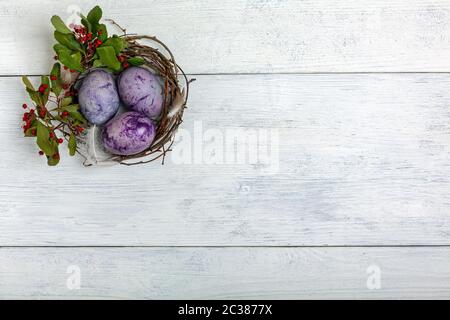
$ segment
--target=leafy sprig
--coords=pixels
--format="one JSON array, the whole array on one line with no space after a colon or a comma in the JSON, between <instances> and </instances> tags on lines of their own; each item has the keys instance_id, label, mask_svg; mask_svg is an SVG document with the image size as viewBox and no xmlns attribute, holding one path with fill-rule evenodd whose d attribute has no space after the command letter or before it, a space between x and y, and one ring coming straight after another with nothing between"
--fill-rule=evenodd
<instances>
[{"instance_id":1,"label":"leafy sprig","mask_svg":"<svg viewBox=\"0 0 450 320\"><path fill-rule=\"evenodd\" d=\"M101 23L102 11L100 7L96 6L85 16L80 14L82 26L67 26L59 16L52 16L51 22L55 29L54 37L57 42L53 47L56 61L49 75L42 76L37 90L26 76L22 77L26 90L34 104L33 108L23 103L24 112L23 119L23 129L25 137L35 137L40 150L38 154L46 156L48 165L53 166L58 164L60 159L59 147L66 139L70 156L77 153L77 138L89 124L81 113L77 100L77 92L74 87L77 76L81 73L87 72L92 68L104 68L114 73L119 73L130 65L141 65L145 62L143 58L137 57L126 58L123 52L127 47L127 43L123 38L116 35L108 36L108 31L106 25ZM63 73L74 74L68 82L63 81Z\"/></svg>"},{"instance_id":2,"label":"leafy sprig","mask_svg":"<svg viewBox=\"0 0 450 320\"><path fill-rule=\"evenodd\" d=\"M24 76L22 78L30 97L34 103L34 107L28 107L27 103L22 106L26 110L23 116L23 129L25 137L36 137L36 142L40 150L40 154L46 156L48 164L52 166L57 165L60 159L59 145L63 143L64 139L59 136L61 135L69 141L69 151L70 155L74 155L76 151L76 136L82 133L87 125L87 121L79 111L79 105L73 102L72 96L64 97L61 94L63 87L60 80L58 63L55 63L50 78L47 76L41 76L41 83L38 89L35 89L28 77Z\"/></svg>"}]
</instances>

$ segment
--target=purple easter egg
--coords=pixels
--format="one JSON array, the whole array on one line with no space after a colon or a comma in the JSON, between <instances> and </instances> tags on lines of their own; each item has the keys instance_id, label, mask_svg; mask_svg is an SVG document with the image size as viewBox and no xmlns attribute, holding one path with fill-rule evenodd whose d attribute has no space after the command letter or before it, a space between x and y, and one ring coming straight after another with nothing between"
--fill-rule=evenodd
<instances>
[{"instance_id":1,"label":"purple easter egg","mask_svg":"<svg viewBox=\"0 0 450 320\"><path fill-rule=\"evenodd\" d=\"M103 70L94 70L87 75L82 81L78 96L80 110L89 122L93 124L100 125L105 123L113 117L118 112L120 101L114 79L111 73Z\"/></svg>"},{"instance_id":2,"label":"purple easter egg","mask_svg":"<svg viewBox=\"0 0 450 320\"><path fill-rule=\"evenodd\" d=\"M164 99L164 95L161 83L159 78L148 70L140 67L131 67L122 72L118 79L118 89L120 97L125 105L130 109L144 114L153 119L157 118L160 114L163 106Z\"/></svg>"},{"instance_id":3,"label":"purple easter egg","mask_svg":"<svg viewBox=\"0 0 450 320\"><path fill-rule=\"evenodd\" d=\"M151 119L140 113L132 111L121 114L106 124L102 132L102 141L106 150L111 153L117 155L133 155L141 152L149 148L154 139L156 131L155 125Z\"/></svg>"}]
</instances>

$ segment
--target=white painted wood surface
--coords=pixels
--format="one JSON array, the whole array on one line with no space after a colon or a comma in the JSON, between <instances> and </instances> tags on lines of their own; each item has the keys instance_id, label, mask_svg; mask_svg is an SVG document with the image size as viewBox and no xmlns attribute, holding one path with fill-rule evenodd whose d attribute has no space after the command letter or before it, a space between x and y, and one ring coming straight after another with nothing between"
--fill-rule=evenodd
<instances>
[{"instance_id":1,"label":"white painted wood surface","mask_svg":"<svg viewBox=\"0 0 450 320\"><path fill-rule=\"evenodd\" d=\"M156 34L172 48L179 62L190 73L316 72L410 71L450 71L450 2L446 0L318 0L248 0L244 1L234 0L156 0L152 1L136 0L132 2L119 0L97 1L104 9L105 15L114 18L131 32ZM70 20L77 5L84 12L90 9L94 2L84 0L42 1L18 0L14 1L2 0L0 4L0 27L3 32L0 45L6 49L0 51L0 69L2 74L41 74L49 72L53 39L49 20L52 14L57 13Z\"/></svg>"},{"instance_id":2,"label":"white painted wood surface","mask_svg":"<svg viewBox=\"0 0 450 320\"><path fill-rule=\"evenodd\" d=\"M450 248L182 248L105 248L101 249L83 248L2 248L0 252L0 295L16 298L50 299L55 298L74 299L78 298L139 299L186 299L246 299L315 299L319 298L372 299L384 298L389 299L421 298L426 299L450 299Z\"/></svg>"},{"instance_id":3,"label":"white painted wood surface","mask_svg":"<svg viewBox=\"0 0 450 320\"><path fill-rule=\"evenodd\" d=\"M265 174L260 165L215 165L197 164L181 165L168 162L165 166L153 165L135 167L83 168L80 159L64 159L58 168L47 168L43 159L39 159L34 141L22 138L19 123L23 95L18 78L1 78L0 109L3 119L0 125L1 187L0 243L4 245L400 245L449 244L450 167L448 163L450 150L449 79L448 75L390 74L386 75L264 75L242 76L200 76L195 84L183 128L192 133L195 121L201 121L204 128L225 131L229 127L278 129L279 135L279 172Z\"/></svg>"},{"instance_id":4,"label":"white painted wood surface","mask_svg":"<svg viewBox=\"0 0 450 320\"><path fill-rule=\"evenodd\" d=\"M70 1L18 1L0 1L0 25L3 35L0 41L0 226L0 298L350 298L449 298L450 194L450 112L450 58L450 1L439 0L355 1L234 0L168 1L99 1L106 15L114 18L133 32L155 34L168 43L188 73L199 74L193 88L183 129L192 136L201 123L205 132L226 133L229 128L276 131L279 138L279 171L265 164L177 164L171 159L163 166L82 168L79 159L64 158L60 167L48 169L38 156L33 141L22 137L20 126L21 105L26 97L18 75L47 73L52 62L50 16L55 13L67 18ZM82 283L81 290L67 290L68 265L80 266ZM367 266L379 266L382 275L381 290L367 289ZM77 1L84 12L93 4L88 1Z\"/></svg>"}]
</instances>

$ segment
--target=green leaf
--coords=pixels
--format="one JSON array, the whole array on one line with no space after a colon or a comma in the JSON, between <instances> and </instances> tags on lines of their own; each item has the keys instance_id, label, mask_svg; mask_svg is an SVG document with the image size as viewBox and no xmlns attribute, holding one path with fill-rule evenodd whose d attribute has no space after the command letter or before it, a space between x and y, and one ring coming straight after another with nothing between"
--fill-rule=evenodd
<instances>
[{"instance_id":1,"label":"green leaf","mask_svg":"<svg viewBox=\"0 0 450 320\"><path fill-rule=\"evenodd\" d=\"M95 59L97 60L94 60L93 65L94 68L96 68L104 66L100 60L99 59Z\"/></svg>"},{"instance_id":2,"label":"green leaf","mask_svg":"<svg viewBox=\"0 0 450 320\"><path fill-rule=\"evenodd\" d=\"M68 144L69 152L70 156L74 156L76 152L77 146L77 144L75 136L73 133L71 133Z\"/></svg>"},{"instance_id":3,"label":"green leaf","mask_svg":"<svg viewBox=\"0 0 450 320\"><path fill-rule=\"evenodd\" d=\"M107 28L105 24L100 24L97 30L98 35L98 39L104 42L107 40L108 36Z\"/></svg>"},{"instance_id":4,"label":"green leaf","mask_svg":"<svg viewBox=\"0 0 450 320\"><path fill-rule=\"evenodd\" d=\"M52 156L51 157L47 157L47 164L50 166L54 166L58 165L59 161L60 161L59 157L56 158ZM57 150L54 155L59 154ZM58 149L57 147L56 149Z\"/></svg>"},{"instance_id":5,"label":"green leaf","mask_svg":"<svg viewBox=\"0 0 450 320\"><path fill-rule=\"evenodd\" d=\"M35 90L32 84L28 78L27 76L22 76L22 80L25 85L27 89L29 89L33 91L35 91Z\"/></svg>"},{"instance_id":6,"label":"green leaf","mask_svg":"<svg viewBox=\"0 0 450 320\"><path fill-rule=\"evenodd\" d=\"M78 121L83 124L87 124L87 120L85 118L80 112L76 111L68 111L71 118Z\"/></svg>"},{"instance_id":7,"label":"green leaf","mask_svg":"<svg viewBox=\"0 0 450 320\"><path fill-rule=\"evenodd\" d=\"M54 146L49 139L50 139L50 132L49 128L39 121L37 121L37 144L42 151L48 156L52 157L55 153L55 151Z\"/></svg>"},{"instance_id":8,"label":"green leaf","mask_svg":"<svg viewBox=\"0 0 450 320\"><path fill-rule=\"evenodd\" d=\"M101 62L106 66L114 70L114 71L118 71L121 69L121 65L116 56L116 52L114 48L111 46L102 46L98 48L97 47L97 52L99 55Z\"/></svg>"},{"instance_id":9,"label":"green leaf","mask_svg":"<svg viewBox=\"0 0 450 320\"><path fill-rule=\"evenodd\" d=\"M70 51L68 52L72 53L72 50L69 49L65 46L61 44L58 43L54 45L53 48L56 54L59 55L60 52L63 51Z\"/></svg>"},{"instance_id":10,"label":"green leaf","mask_svg":"<svg viewBox=\"0 0 450 320\"><path fill-rule=\"evenodd\" d=\"M73 99L71 98L73 97L66 97L62 99L60 106L62 108L66 107L71 104Z\"/></svg>"},{"instance_id":11,"label":"green leaf","mask_svg":"<svg viewBox=\"0 0 450 320\"><path fill-rule=\"evenodd\" d=\"M72 104L65 106L61 108L64 111L66 111L70 113L71 112L75 112L79 110L79 104Z\"/></svg>"},{"instance_id":12,"label":"green leaf","mask_svg":"<svg viewBox=\"0 0 450 320\"><path fill-rule=\"evenodd\" d=\"M54 35L54 36L57 41L57 42L71 50L77 50L75 51L81 50L81 47L79 42L78 42L73 34L66 34L56 31L55 30Z\"/></svg>"},{"instance_id":13,"label":"green leaf","mask_svg":"<svg viewBox=\"0 0 450 320\"><path fill-rule=\"evenodd\" d=\"M101 47L110 46L111 46L115 49L116 55L120 55L123 50L127 47L127 44L125 40L115 35L114 36L107 39Z\"/></svg>"},{"instance_id":14,"label":"green leaf","mask_svg":"<svg viewBox=\"0 0 450 320\"><path fill-rule=\"evenodd\" d=\"M57 31L64 34L71 34L72 32L65 24L59 16L54 15L51 19L51 22Z\"/></svg>"},{"instance_id":15,"label":"green leaf","mask_svg":"<svg viewBox=\"0 0 450 320\"><path fill-rule=\"evenodd\" d=\"M137 66L143 65L145 62L145 60L141 57L131 57L133 58L128 58L127 60L130 65Z\"/></svg>"},{"instance_id":16,"label":"green leaf","mask_svg":"<svg viewBox=\"0 0 450 320\"><path fill-rule=\"evenodd\" d=\"M92 31L95 32L97 31L97 28L99 24L99 22L102 17L102 11L100 7L98 6L96 6L88 13L87 17L87 21L88 20L92 27Z\"/></svg>"},{"instance_id":17,"label":"green leaf","mask_svg":"<svg viewBox=\"0 0 450 320\"><path fill-rule=\"evenodd\" d=\"M88 20L84 15L80 14L81 20L82 25L86 28L88 32L91 32L92 30L92 26L90 22Z\"/></svg>"},{"instance_id":18,"label":"green leaf","mask_svg":"<svg viewBox=\"0 0 450 320\"><path fill-rule=\"evenodd\" d=\"M80 52L77 52L71 55L71 56L74 61L81 64L81 62L82 56Z\"/></svg>"},{"instance_id":19,"label":"green leaf","mask_svg":"<svg viewBox=\"0 0 450 320\"><path fill-rule=\"evenodd\" d=\"M60 76L60 69L61 67L59 63L57 61L53 66L50 74L53 76L55 76L59 78Z\"/></svg>"},{"instance_id":20,"label":"green leaf","mask_svg":"<svg viewBox=\"0 0 450 320\"><path fill-rule=\"evenodd\" d=\"M46 76L41 76L41 83L43 84L50 85L50 81L48 77Z\"/></svg>"},{"instance_id":21,"label":"green leaf","mask_svg":"<svg viewBox=\"0 0 450 320\"><path fill-rule=\"evenodd\" d=\"M73 53L69 50L60 49L58 53L58 57L62 64L66 66L70 69L75 70L81 72L85 71L84 70L81 64L81 54L82 53L78 52L74 54L70 54Z\"/></svg>"},{"instance_id":22,"label":"green leaf","mask_svg":"<svg viewBox=\"0 0 450 320\"><path fill-rule=\"evenodd\" d=\"M51 80L52 91L54 92L57 97L59 96L62 90L61 79L61 74L60 69L61 67L59 63L55 63L51 71L51 76L53 77L57 77L57 79L55 80Z\"/></svg>"},{"instance_id":23,"label":"green leaf","mask_svg":"<svg viewBox=\"0 0 450 320\"><path fill-rule=\"evenodd\" d=\"M48 98L49 97L50 87L48 87L45 91L43 95L42 96L42 105L45 106L47 104ZM47 84L45 85L50 86L50 81L48 77L46 76L41 76L41 83L43 84Z\"/></svg>"},{"instance_id":24,"label":"green leaf","mask_svg":"<svg viewBox=\"0 0 450 320\"><path fill-rule=\"evenodd\" d=\"M42 105L41 96L39 93L39 92L31 90L28 88L26 89L32 101L37 105Z\"/></svg>"},{"instance_id":25,"label":"green leaf","mask_svg":"<svg viewBox=\"0 0 450 320\"><path fill-rule=\"evenodd\" d=\"M66 111L68 112L70 117L78 122L83 124L87 124L87 120L86 119L79 111L80 107L79 104L71 104L61 107L61 111Z\"/></svg>"}]
</instances>

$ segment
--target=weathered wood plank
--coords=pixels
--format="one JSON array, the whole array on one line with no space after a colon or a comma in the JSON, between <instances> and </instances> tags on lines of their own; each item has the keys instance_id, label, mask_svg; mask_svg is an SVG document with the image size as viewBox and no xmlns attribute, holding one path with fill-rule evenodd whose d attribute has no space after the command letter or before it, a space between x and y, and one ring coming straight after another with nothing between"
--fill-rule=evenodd
<instances>
[{"instance_id":1,"label":"weathered wood plank","mask_svg":"<svg viewBox=\"0 0 450 320\"><path fill-rule=\"evenodd\" d=\"M219 1L211 0L148 1L138 0L132 2L114 0L110 1L96 1L104 8L105 16L116 19L132 32L157 35L169 45L186 71L192 73L319 72L404 71L450 71L450 2L443 0L398 0L394 2L387 0L342 1L338 0L316 1L285 0L281 1L251 0L244 1L228 0ZM0 27L2 31L0 42L0 74L41 74L50 72L53 39L49 20L52 14L58 14L72 22L77 5L84 13L91 8L92 1L81 0L76 2L43 0L38 2L29 0L0 1Z\"/></svg>"},{"instance_id":2,"label":"weathered wood plank","mask_svg":"<svg viewBox=\"0 0 450 320\"><path fill-rule=\"evenodd\" d=\"M274 152L269 158L280 167L271 166L261 157L257 163L230 164L225 157L234 153L224 150L223 164L177 164L171 157L165 166L153 165L133 167L83 168L79 159L70 159L64 154L62 165L56 168L47 168L32 140L23 138L20 129L20 114L25 95L19 78L0 78L0 142L0 245L366 245L449 244L450 168L448 161L450 152L449 76L441 74L419 74L391 75L301 75L201 76L195 84L183 128L194 136L194 122L202 123L204 135L214 128L227 139L227 128L278 130L278 153ZM275 140L259 141L261 147L275 143ZM205 149L212 142L203 142Z\"/></svg>"},{"instance_id":3,"label":"weathered wood plank","mask_svg":"<svg viewBox=\"0 0 450 320\"><path fill-rule=\"evenodd\" d=\"M361 298L369 299L428 298L437 299L450 298L450 248L116 248L1 248L0 253L0 298L65 299L80 298L141 299L298 299L327 298L338 299Z\"/></svg>"}]
</instances>

